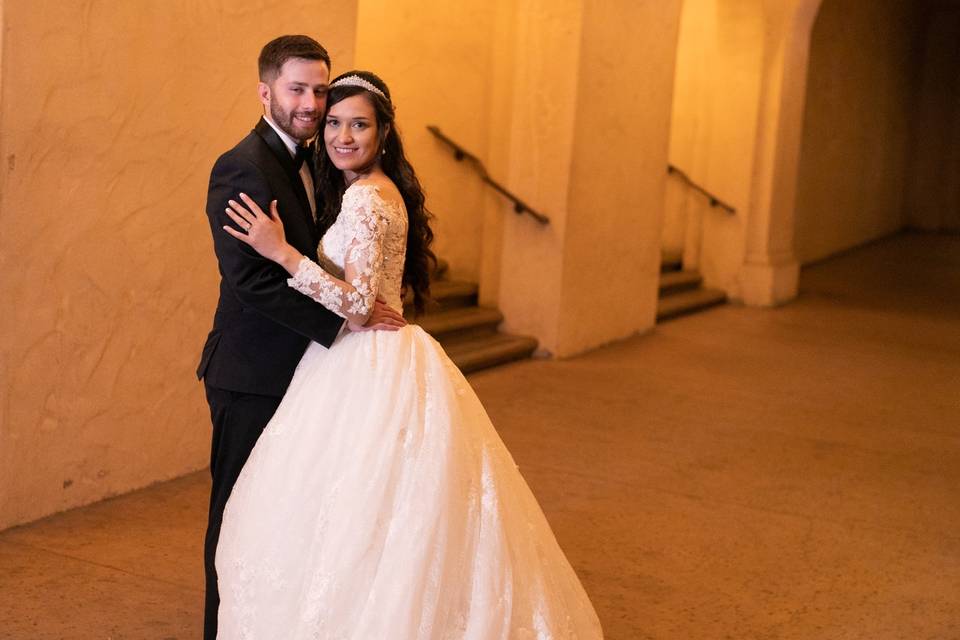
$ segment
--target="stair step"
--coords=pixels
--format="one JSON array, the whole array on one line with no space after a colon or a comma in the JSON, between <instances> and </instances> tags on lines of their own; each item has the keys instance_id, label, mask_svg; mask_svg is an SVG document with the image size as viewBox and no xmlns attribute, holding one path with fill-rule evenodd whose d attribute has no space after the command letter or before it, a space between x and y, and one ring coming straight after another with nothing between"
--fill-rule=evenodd
<instances>
[{"instance_id":1,"label":"stair step","mask_svg":"<svg viewBox=\"0 0 960 640\"><path fill-rule=\"evenodd\" d=\"M678 271L682 269L682 252L664 251L661 254L661 272L665 273L668 272Z\"/></svg>"},{"instance_id":2,"label":"stair step","mask_svg":"<svg viewBox=\"0 0 960 640\"><path fill-rule=\"evenodd\" d=\"M497 326L503 319L502 313L497 309L482 307L466 307L425 314L416 321L424 330L438 340L475 334L490 334L495 332Z\"/></svg>"},{"instance_id":3,"label":"stair step","mask_svg":"<svg viewBox=\"0 0 960 640\"><path fill-rule=\"evenodd\" d=\"M699 287L702 282L702 277L698 271L690 270L684 271L673 271L662 273L659 284L659 296L669 295Z\"/></svg>"},{"instance_id":4,"label":"stair step","mask_svg":"<svg viewBox=\"0 0 960 640\"><path fill-rule=\"evenodd\" d=\"M501 333L494 333L485 335L443 342L444 349L453 362L460 368L462 372L466 373L530 357L536 349L538 343L536 339L528 336L519 336Z\"/></svg>"},{"instance_id":5,"label":"stair step","mask_svg":"<svg viewBox=\"0 0 960 640\"><path fill-rule=\"evenodd\" d=\"M449 262L441 258L438 258L436 263L435 268L431 274L431 282L433 282L444 279L448 273L449 267Z\"/></svg>"},{"instance_id":6,"label":"stair step","mask_svg":"<svg viewBox=\"0 0 960 640\"><path fill-rule=\"evenodd\" d=\"M694 290L684 291L663 297L658 301L657 314L657 320L662 321L697 311L726 302L726 294L722 290L699 288Z\"/></svg>"},{"instance_id":7,"label":"stair step","mask_svg":"<svg viewBox=\"0 0 960 640\"><path fill-rule=\"evenodd\" d=\"M433 312L477 305L478 284L464 281L439 280L431 282L431 293L434 304L428 306L428 312ZM411 310L413 303L413 294L409 292L404 301L405 310Z\"/></svg>"},{"instance_id":8,"label":"stair step","mask_svg":"<svg viewBox=\"0 0 960 640\"><path fill-rule=\"evenodd\" d=\"M464 373L475 371L512 361L530 357L539 345L536 338L499 333L496 328L503 320L503 314L497 309L478 306L478 287L476 283L447 279L449 272L449 262L439 258L431 276L431 289L432 303L428 306L425 314L419 318L413 319L413 297L410 293L404 300L404 313L408 321L416 323L441 343L451 359Z\"/></svg>"}]
</instances>

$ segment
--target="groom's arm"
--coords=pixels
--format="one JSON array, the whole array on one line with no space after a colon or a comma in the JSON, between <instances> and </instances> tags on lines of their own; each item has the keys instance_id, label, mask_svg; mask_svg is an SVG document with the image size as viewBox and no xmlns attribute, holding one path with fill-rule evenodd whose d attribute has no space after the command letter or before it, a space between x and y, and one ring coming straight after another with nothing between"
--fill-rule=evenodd
<instances>
[{"instance_id":1,"label":"groom's arm","mask_svg":"<svg viewBox=\"0 0 960 640\"><path fill-rule=\"evenodd\" d=\"M343 323L343 319L287 286L287 274L282 267L262 257L246 244L232 237L222 229L224 225L234 225L225 212L229 199L236 200L241 190L266 210L272 197L267 181L255 164L229 154L218 159L211 173L206 211L212 234L214 247L222 276L239 301L278 323L316 342L328 347L333 343Z\"/></svg>"}]
</instances>

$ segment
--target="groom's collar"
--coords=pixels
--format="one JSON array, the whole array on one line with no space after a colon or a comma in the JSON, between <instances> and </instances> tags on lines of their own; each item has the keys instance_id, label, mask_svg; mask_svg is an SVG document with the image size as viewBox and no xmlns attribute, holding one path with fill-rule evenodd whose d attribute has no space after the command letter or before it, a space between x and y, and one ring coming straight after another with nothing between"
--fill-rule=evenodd
<instances>
[{"instance_id":1,"label":"groom's collar","mask_svg":"<svg viewBox=\"0 0 960 640\"><path fill-rule=\"evenodd\" d=\"M295 157L297 153L297 148L301 146L299 142L293 138L279 127L269 116L263 114L262 120L268 124L280 138L292 156ZM314 138L303 143L303 146L309 147L317 138L317 135Z\"/></svg>"},{"instance_id":2,"label":"groom's collar","mask_svg":"<svg viewBox=\"0 0 960 640\"><path fill-rule=\"evenodd\" d=\"M296 150L299 145L299 143L283 130L268 116L264 115L262 118L278 135L292 156L296 156Z\"/></svg>"},{"instance_id":3,"label":"groom's collar","mask_svg":"<svg viewBox=\"0 0 960 640\"><path fill-rule=\"evenodd\" d=\"M295 152L291 152L286 143L275 127L271 125L265 117L261 117L255 126L254 131L264 141L280 164L293 176L299 175L299 168L295 162Z\"/></svg>"}]
</instances>

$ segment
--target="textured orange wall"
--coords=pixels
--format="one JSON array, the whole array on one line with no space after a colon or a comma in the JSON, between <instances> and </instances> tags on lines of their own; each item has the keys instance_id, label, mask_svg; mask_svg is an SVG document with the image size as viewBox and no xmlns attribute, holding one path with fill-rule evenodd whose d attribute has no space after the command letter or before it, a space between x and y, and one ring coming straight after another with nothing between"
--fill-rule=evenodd
<instances>
[{"instance_id":1,"label":"textured orange wall","mask_svg":"<svg viewBox=\"0 0 960 640\"><path fill-rule=\"evenodd\" d=\"M257 52L266 40L285 32L308 32L329 46L336 69L352 65L356 24L356 1L271 0L219 3L156 0L98 3L76 0L5 0L2 66L0 233L0 290L6 303L0 326L0 529L205 466L209 452L209 427L202 389L192 373L216 302L216 269L203 212L207 180L214 158L248 132L260 110L255 97Z\"/></svg>"}]
</instances>

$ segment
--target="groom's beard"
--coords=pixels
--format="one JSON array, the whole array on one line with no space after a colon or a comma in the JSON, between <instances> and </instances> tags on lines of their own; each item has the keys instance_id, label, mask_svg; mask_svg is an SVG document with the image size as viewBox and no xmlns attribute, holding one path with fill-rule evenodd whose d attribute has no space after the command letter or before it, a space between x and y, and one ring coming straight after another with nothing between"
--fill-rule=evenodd
<instances>
[{"instance_id":1,"label":"groom's beard","mask_svg":"<svg viewBox=\"0 0 960 640\"><path fill-rule=\"evenodd\" d=\"M319 130L320 114L316 112L296 111L287 112L276 102L271 99L270 108L271 118L277 126L291 137L301 143L314 137ZM316 117L312 123L308 124L297 120L297 116L304 117Z\"/></svg>"}]
</instances>

